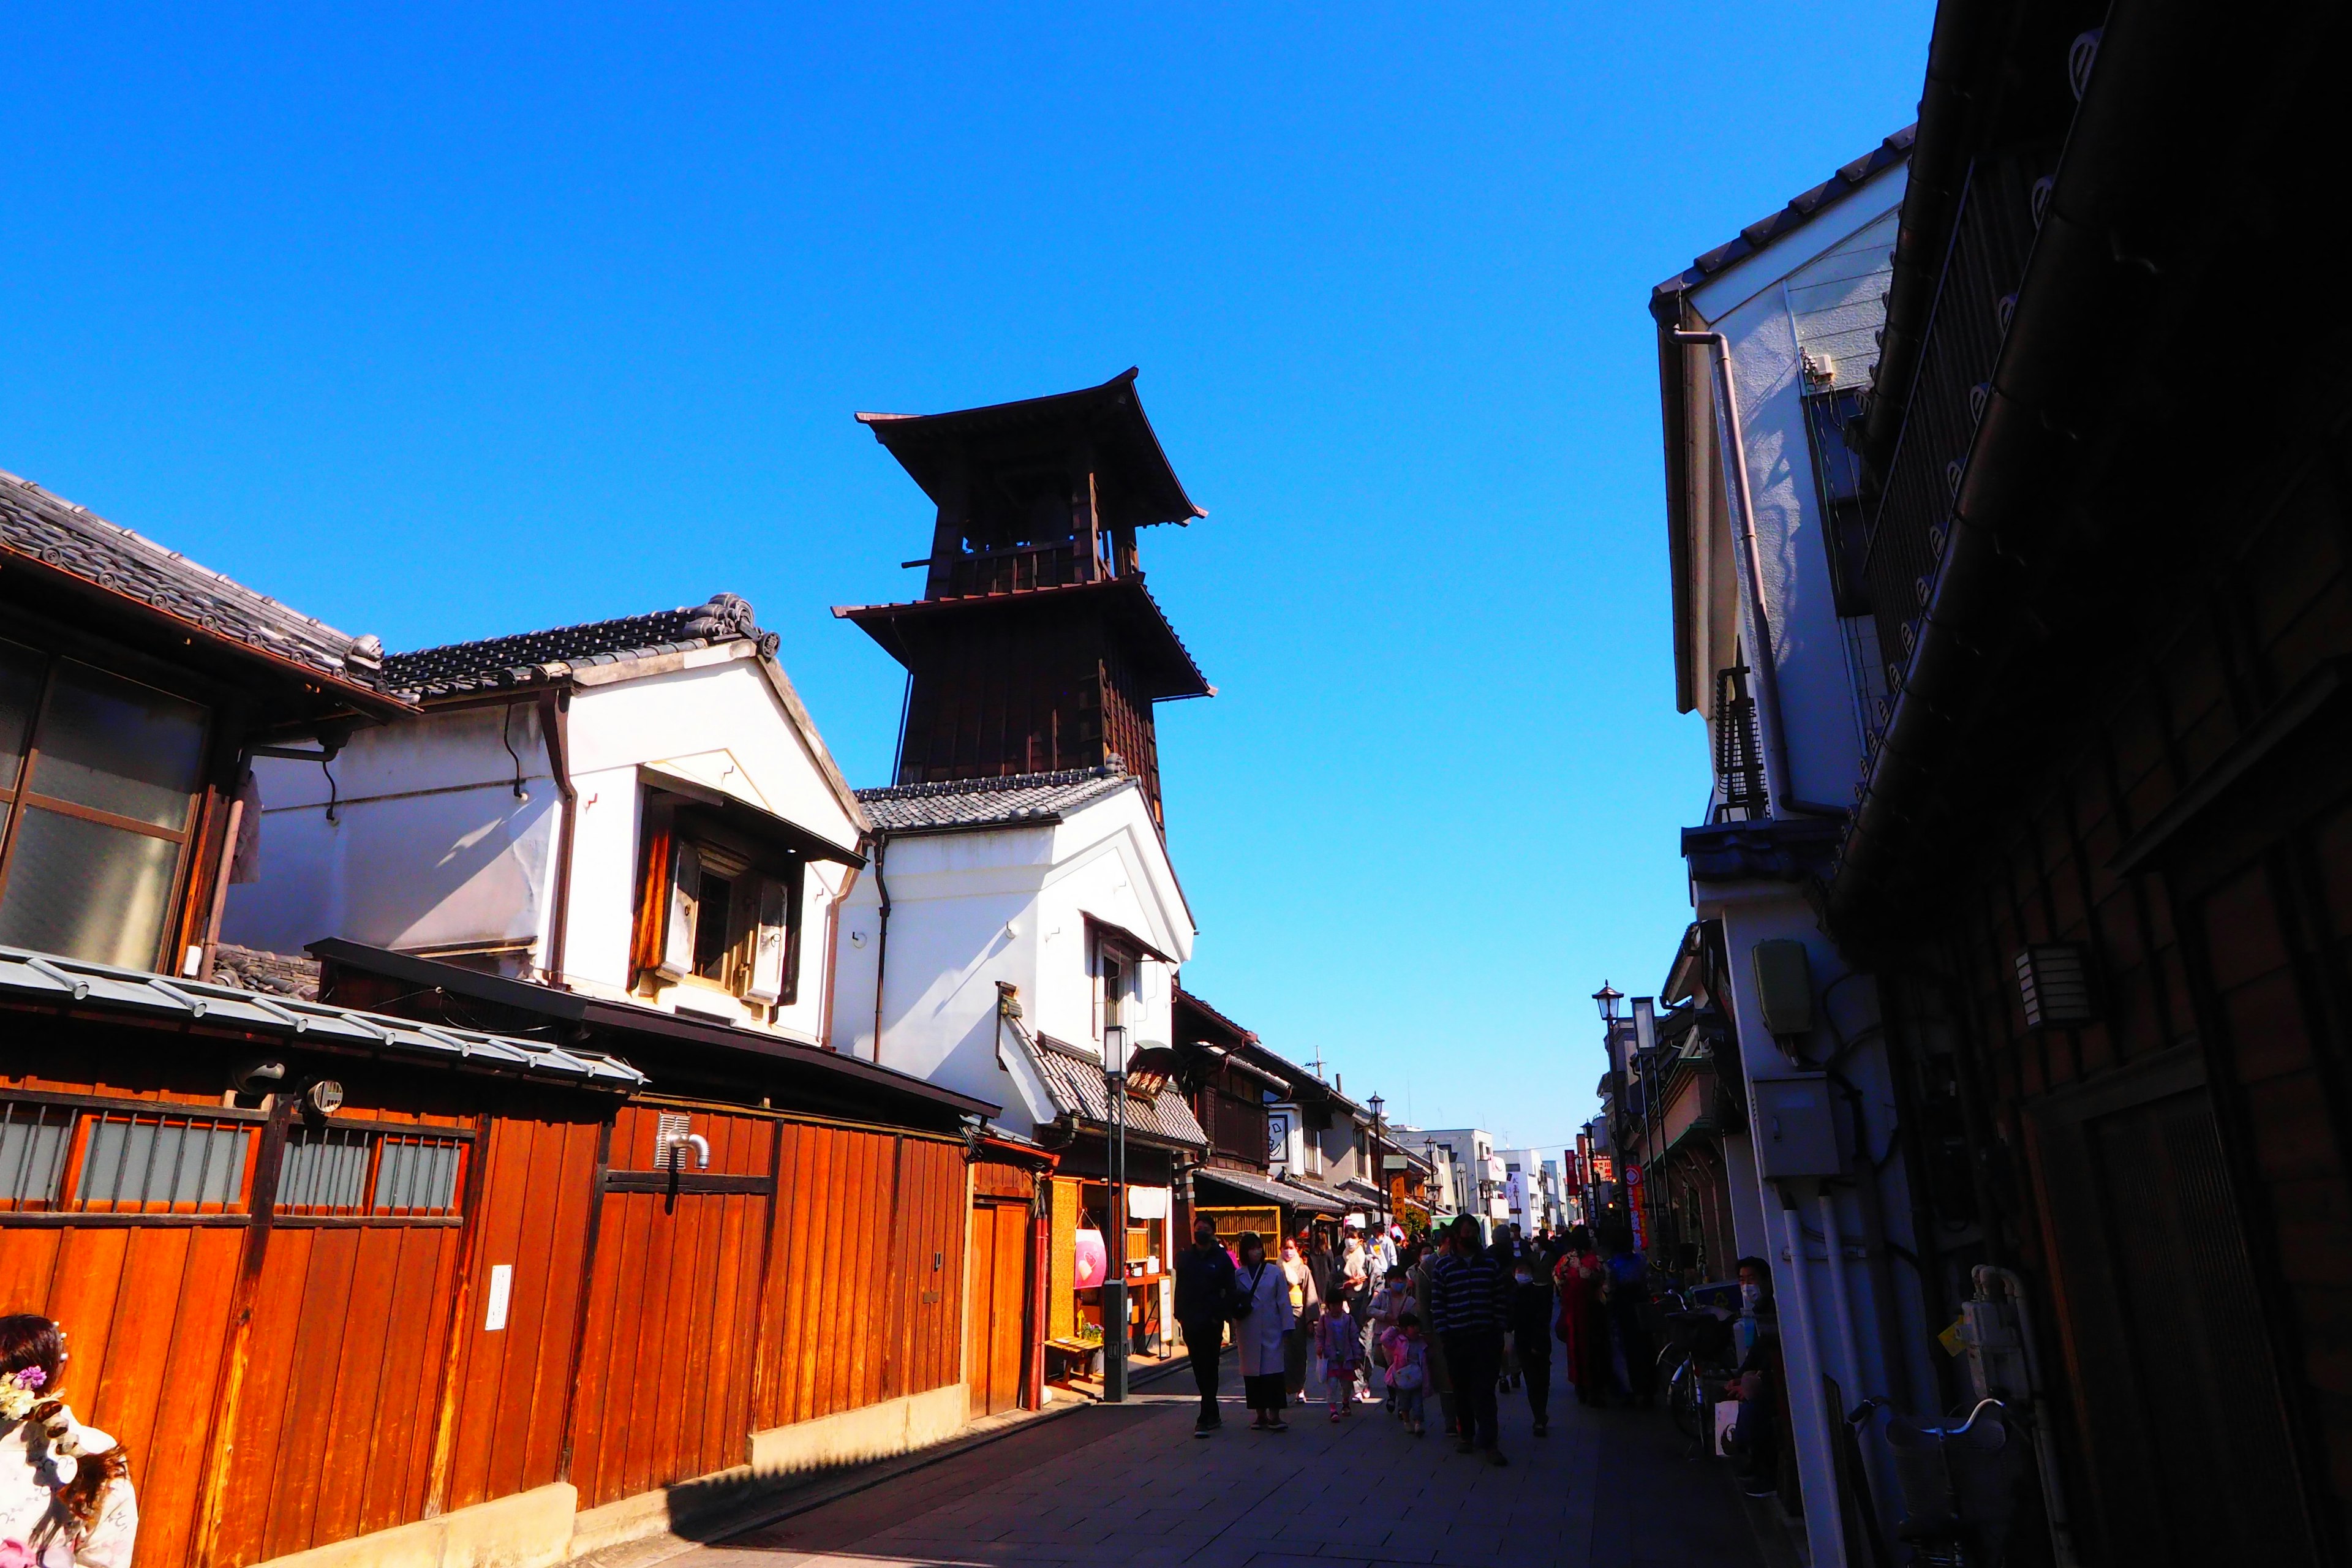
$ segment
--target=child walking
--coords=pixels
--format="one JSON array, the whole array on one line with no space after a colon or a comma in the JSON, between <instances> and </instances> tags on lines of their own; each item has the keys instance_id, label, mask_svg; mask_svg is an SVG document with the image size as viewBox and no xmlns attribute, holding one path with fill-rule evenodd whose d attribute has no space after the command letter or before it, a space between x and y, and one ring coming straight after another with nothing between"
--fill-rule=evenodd
<instances>
[{"instance_id":1,"label":"child walking","mask_svg":"<svg viewBox=\"0 0 2352 1568\"><path fill-rule=\"evenodd\" d=\"M1427 1383L1427 1348L1418 1315L1409 1310L1400 1313L1396 1326L1389 1331L1384 1342L1388 1363L1387 1385L1398 1416L1415 1437L1423 1436L1423 1403Z\"/></svg>"},{"instance_id":2,"label":"child walking","mask_svg":"<svg viewBox=\"0 0 2352 1568\"><path fill-rule=\"evenodd\" d=\"M1358 1330L1343 1294L1336 1294L1326 1303L1324 1312L1316 1328L1318 1354L1321 1357L1330 1420L1335 1424L1352 1412L1354 1385L1362 1357Z\"/></svg>"}]
</instances>

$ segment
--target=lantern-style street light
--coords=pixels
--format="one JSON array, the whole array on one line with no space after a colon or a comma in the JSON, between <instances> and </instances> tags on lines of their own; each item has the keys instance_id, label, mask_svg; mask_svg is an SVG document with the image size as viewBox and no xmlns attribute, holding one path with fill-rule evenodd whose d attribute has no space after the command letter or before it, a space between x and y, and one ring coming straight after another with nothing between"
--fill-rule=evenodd
<instances>
[{"instance_id":1,"label":"lantern-style street light","mask_svg":"<svg viewBox=\"0 0 2352 1568\"><path fill-rule=\"evenodd\" d=\"M1103 1067L1112 1127L1108 1151L1108 1267L1100 1294L1105 1362L1103 1402L1122 1404L1127 1396L1129 1333L1125 1248L1127 1237L1125 1111L1129 1034L1124 1024L1107 1023L1103 1030Z\"/></svg>"},{"instance_id":2,"label":"lantern-style street light","mask_svg":"<svg viewBox=\"0 0 2352 1568\"><path fill-rule=\"evenodd\" d=\"M1602 987L1592 995L1598 1008L1601 1019L1605 1025L1612 1025L1618 1019L1617 1005L1623 995L1604 980Z\"/></svg>"}]
</instances>

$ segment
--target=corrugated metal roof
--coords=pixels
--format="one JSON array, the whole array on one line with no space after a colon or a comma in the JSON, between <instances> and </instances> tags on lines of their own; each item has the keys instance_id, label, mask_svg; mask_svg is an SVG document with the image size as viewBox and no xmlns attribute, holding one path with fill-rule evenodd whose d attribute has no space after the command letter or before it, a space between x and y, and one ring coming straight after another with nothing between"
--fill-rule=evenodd
<instances>
[{"instance_id":1,"label":"corrugated metal roof","mask_svg":"<svg viewBox=\"0 0 2352 1568\"><path fill-rule=\"evenodd\" d=\"M623 1090L638 1089L650 1080L622 1058L598 1052L569 1050L541 1042L364 1013L289 996L275 996L13 948L0 947L0 1000L46 1004L78 1011L111 1012L147 1021L161 1019L212 1029L278 1037L297 1045L350 1048L439 1062L495 1073L511 1073Z\"/></svg>"},{"instance_id":2,"label":"corrugated metal roof","mask_svg":"<svg viewBox=\"0 0 2352 1568\"><path fill-rule=\"evenodd\" d=\"M1122 765L1115 763L1091 768L979 779L898 785L855 792L877 827L885 831L918 831L1013 826L1046 826L1062 820L1065 814L1109 796L1137 783Z\"/></svg>"},{"instance_id":3,"label":"corrugated metal roof","mask_svg":"<svg viewBox=\"0 0 2352 1568\"><path fill-rule=\"evenodd\" d=\"M0 552L17 554L264 653L307 667L335 680L375 690L384 686L375 667L382 650L373 638L354 637L216 573L16 475L0 470Z\"/></svg>"},{"instance_id":4,"label":"corrugated metal roof","mask_svg":"<svg viewBox=\"0 0 2352 1568\"><path fill-rule=\"evenodd\" d=\"M529 685L562 677L574 668L621 663L692 650L748 637L761 639L772 647L775 635L760 632L750 602L731 594L719 594L704 605L393 654L383 659L384 678L394 689L414 697L445 696Z\"/></svg>"}]
</instances>

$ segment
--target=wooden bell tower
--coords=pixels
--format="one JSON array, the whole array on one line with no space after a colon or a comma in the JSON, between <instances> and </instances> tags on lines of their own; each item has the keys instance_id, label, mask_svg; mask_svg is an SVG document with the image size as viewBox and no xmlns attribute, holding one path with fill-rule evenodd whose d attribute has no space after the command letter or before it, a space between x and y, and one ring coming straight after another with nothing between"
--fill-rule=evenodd
<instances>
[{"instance_id":1,"label":"wooden bell tower","mask_svg":"<svg viewBox=\"0 0 2352 1568\"><path fill-rule=\"evenodd\" d=\"M910 672L896 784L1016 776L1101 765L1115 756L1139 779L1156 821L1162 816L1152 705L1162 700L1214 695L1145 585L1136 541L1142 528L1205 517L1179 483L1139 403L1133 368L1104 384L1080 391L940 415L857 414L938 507L929 554L903 565L926 571L922 598L908 603L835 608L835 615L858 624Z\"/></svg>"}]
</instances>

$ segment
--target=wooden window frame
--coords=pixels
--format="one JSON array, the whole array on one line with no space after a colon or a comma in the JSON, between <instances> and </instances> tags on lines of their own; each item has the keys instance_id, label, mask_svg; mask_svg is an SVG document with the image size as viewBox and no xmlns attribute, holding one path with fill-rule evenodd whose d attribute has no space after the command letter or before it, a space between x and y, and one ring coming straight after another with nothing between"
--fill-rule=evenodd
<instances>
[{"instance_id":1,"label":"wooden window frame","mask_svg":"<svg viewBox=\"0 0 2352 1568\"><path fill-rule=\"evenodd\" d=\"M175 1100L131 1100L100 1095L9 1089L0 1091L0 1108L28 1107L70 1116L55 1200L26 1205L12 1196L0 1196L0 1227L244 1226L259 1222L286 1226L462 1226L477 1131L470 1127L338 1117L322 1124L370 1137L369 1164L362 1189L372 1202L384 1142L406 1141L453 1145L458 1156L451 1208L415 1211L276 1205L264 1214L252 1206L266 1152L271 1152L281 1177L289 1141L268 1137L270 1112L247 1108ZM248 1131L234 1199L224 1203L141 1203L124 1205L117 1199L84 1201L79 1196L93 1125L110 1119L241 1128Z\"/></svg>"},{"instance_id":2,"label":"wooden window frame","mask_svg":"<svg viewBox=\"0 0 2352 1568\"><path fill-rule=\"evenodd\" d=\"M808 859L797 852L757 842L698 816L696 802L648 786L639 793L640 845L632 955L632 990L676 987L719 995L769 1015L799 1003L804 942ZM731 886L728 912L729 934L720 978L701 974L690 966L677 973L665 963L674 911L677 868L681 846L701 857L709 852L743 868L725 874ZM761 906L771 885L779 892L782 947L777 992L772 998L756 995ZM695 921L698 932L702 917L698 890Z\"/></svg>"},{"instance_id":3,"label":"wooden window frame","mask_svg":"<svg viewBox=\"0 0 2352 1568\"><path fill-rule=\"evenodd\" d=\"M24 649L41 660L43 667L15 777L0 789L0 901L4 900L27 806L171 843L176 847L165 903L166 914L147 963L160 973L175 973L177 966L163 963L164 953L176 943L183 923L183 907L195 870L191 848L200 842L205 825L206 779L221 722L217 700L76 649L71 651L11 637L0 638L0 644ZM205 717L197 752L204 761L178 829L171 829L45 794L34 788L58 667L67 660L199 709Z\"/></svg>"}]
</instances>

